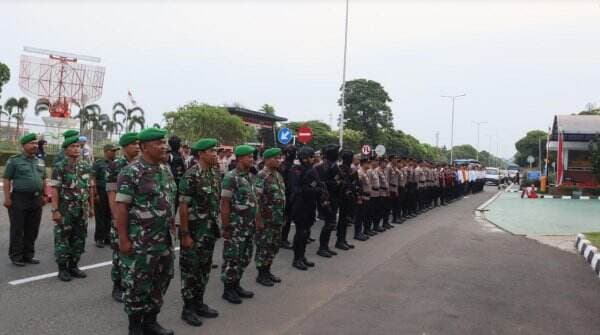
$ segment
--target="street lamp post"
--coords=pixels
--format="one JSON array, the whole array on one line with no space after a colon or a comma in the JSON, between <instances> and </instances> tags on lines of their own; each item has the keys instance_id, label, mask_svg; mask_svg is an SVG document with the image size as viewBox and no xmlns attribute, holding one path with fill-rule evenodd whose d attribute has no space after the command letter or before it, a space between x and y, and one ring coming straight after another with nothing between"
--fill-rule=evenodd
<instances>
[{"instance_id":1,"label":"street lamp post","mask_svg":"<svg viewBox=\"0 0 600 335\"><path fill-rule=\"evenodd\" d=\"M345 30L344 48L343 71L342 78L343 82L342 84L341 107L339 125L339 143L340 149L343 148L343 139L344 125L345 103L345 96L346 78L347 56L348 34L349 0L346 0Z\"/></svg>"},{"instance_id":2,"label":"street lamp post","mask_svg":"<svg viewBox=\"0 0 600 335\"><path fill-rule=\"evenodd\" d=\"M451 144L450 155L451 153L450 160L450 164L454 163L453 162L453 158L454 128L454 124L455 106L455 102L456 98L463 97L467 95L465 94L460 94L462 95L447 96L443 96L443 95L440 97L447 98L451 98L452 100L452 108L451 129Z\"/></svg>"},{"instance_id":3,"label":"street lamp post","mask_svg":"<svg viewBox=\"0 0 600 335\"><path fill-rule=\"evenodd\" d=\"M486 124L489 122L485 121L476 122L478 121L472 121L473 123L477 125L477 147L476 160L479 161L480 142L480 127L482 124Z\"/></svg>"}]
</instances>

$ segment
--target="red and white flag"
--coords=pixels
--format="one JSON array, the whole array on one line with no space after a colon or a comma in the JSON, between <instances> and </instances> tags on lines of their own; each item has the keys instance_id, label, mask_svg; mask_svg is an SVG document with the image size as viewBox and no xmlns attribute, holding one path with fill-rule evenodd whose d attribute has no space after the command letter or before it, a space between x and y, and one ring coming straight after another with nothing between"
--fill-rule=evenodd
<instances>
[{"instance_id":1,"label":"red and white flag","mask_svg":"<svg viewBox=\"0 0 600 335\"><path fill-rule=\"evenodd\" d=\"M563 183L564 177L564 135L560 129L559 127L558 132L558 147L557 156L556 169L557 167L556 174L556 179L557 185L561 185Z\"/></svg>"},{"instance_id":2,"label":"red and white flag","mask_svg":"<svg viewBox=\"0 0 600 335\"><path fill-rule=\"evenodd\" d=\"M131 91L128 91L128 97L132 105L136 106L137 104L137 103L134 99L132 94Z\"/></svg>"}]
</instances>

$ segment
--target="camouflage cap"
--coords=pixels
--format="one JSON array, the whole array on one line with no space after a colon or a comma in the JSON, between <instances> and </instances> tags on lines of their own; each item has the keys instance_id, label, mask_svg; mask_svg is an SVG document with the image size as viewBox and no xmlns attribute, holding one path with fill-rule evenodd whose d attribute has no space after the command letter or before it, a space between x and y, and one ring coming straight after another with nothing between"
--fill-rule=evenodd
<instances>
[{"instance_id":1,"label":"camouflage cap","mask_svg":"<svg viewBox=\"0 0 600 335\"><path fill-rule=\"evenodd\" d=\"M75 130L68 130L64 132L62 134L64 138L72 137L77 136L79 135L79 131Z\"/></svg>"},{"instance_id":2,"label":"camouflage cap","mask_svg":"<svg viewBox=\"0 0 600 335\"><path fill-rule=\"evenodd\" d=\"M263 154L263 158L266 159L272 158L281 155L282 151L280 148L272 148L265 150L265 152Z\"/></svg>"},{"instance_id":3,"label":"camouflage cap","mask_svg":"<svg viewBox=\"0 0 600 335\"><path fill-rule=\"evenodd\" d=\"M249 155L254 153L255 149L255 148L249 145L240 145L236 147L234 151L235 156L238 157Z\"/></svg>"},{"instance_id":4,"label":"camouflage cap","mask_svg":"<svg viewBox=\"0 0 600 335\"><path fill-rule=\"evenodd\" d=\"M212 138L203 138L196 142L191 148L196 151L202 151L207 150L213 148L217 146L218 142L216 139Z\"/></svg>"},{"instance_id":5,"label":"camouflage cap","mask_svg":"<svg viewBox=\"0 0 600 335\"><path fill-rule=\"evenodd\" d=\"M120 148L119 147L114 145L115 144L105 144L103 147L103 151L113 151L120 150Z\"/></svg>"},{"instance_id":6,"label":"camouflage cap","mask_svg":"<svg viewBox=\"0 0 600 335\"><path fill-rule=\"evenodd\" d=\"M166 136L167 132L166 130L157 128L146 128L139 132L138 136L138 140L141 142L145 142L163 139Z\"/></svg>"},{"instance_id":7,"label":"camouflage cap","mask_svg":"<svg viewBox=\"0 0 600 335\"><path fill-rule=\"evenodd\" d=\"M138 133L136 132L129 132L122 135L119 140L119 145L122 147L126 146L137 141L138 139Z\"/></svg>"},{"instance_id":8,"label":"camouflage cap","mask_svg":"<svg viewBox=\"0 0 600 335\"><path fill-rule=\"evenodd\" d=\"M79 137L77 136L66 137L62 144L62 148L66 148L72 144L74 143L78 143L79 141Z\"/></svg>"},{"instance_id":9,"label":"camouflage cap","mask_svg":"<svg viewBox=\"0 0 600 335\"><path fill-rule=\"evenodd\" d=\"M20 143L23 145L29 143L29 142L37 140L37 137L35 133L28 133L26 134L20 138Z\"/></svg>"}]
</instances>

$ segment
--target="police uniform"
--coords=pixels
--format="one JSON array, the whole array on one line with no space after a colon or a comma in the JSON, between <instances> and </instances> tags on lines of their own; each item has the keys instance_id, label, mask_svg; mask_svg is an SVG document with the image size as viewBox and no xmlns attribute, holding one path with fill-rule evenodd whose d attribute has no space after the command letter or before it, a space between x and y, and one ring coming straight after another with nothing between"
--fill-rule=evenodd
<instances>
[{"instance_id":1,"label":"police uniform","mask_svg":"<svg viewBox=\"0 0 600 335\"><path fill-rule=\"evenodd\" d=\"M106 244L110 244L111 211L110 210L106 186L107 180L107 169L112 161L105 158L99 158L94 162L93 167L94 173L96 177L96 194L98 197L96 204L95 230L94 239L100 247ZM104 150L112 150L116 149L113 145L106 145Z\"/></svg>"}]
</instances>

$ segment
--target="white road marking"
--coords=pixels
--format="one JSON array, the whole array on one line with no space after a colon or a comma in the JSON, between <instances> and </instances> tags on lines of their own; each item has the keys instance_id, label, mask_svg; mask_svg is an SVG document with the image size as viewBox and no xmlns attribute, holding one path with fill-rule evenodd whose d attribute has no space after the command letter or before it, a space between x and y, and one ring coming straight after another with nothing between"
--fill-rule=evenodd
<instances>
[{"instance_id":1,"label":"white road marking","mask_svg":"<svg viewBox=\"0 0 600 335\"><path fill-rule=\"evenodd\" d=\"M58 272L54 272L50 273L34 276L21 279L10 281L9 284L14 286L32 282L58 276ZM86 270L103 267L107 266L112 265L112 259L111 261L107 261L89 265L79 268L82 270ZM173 250L178 251L181 249L177 247Z\"/></svg>"}]
</instances>

